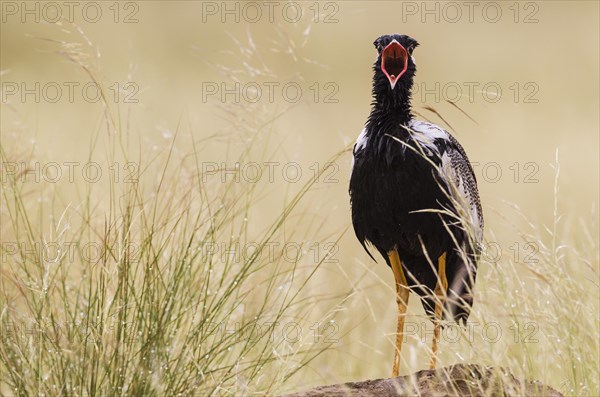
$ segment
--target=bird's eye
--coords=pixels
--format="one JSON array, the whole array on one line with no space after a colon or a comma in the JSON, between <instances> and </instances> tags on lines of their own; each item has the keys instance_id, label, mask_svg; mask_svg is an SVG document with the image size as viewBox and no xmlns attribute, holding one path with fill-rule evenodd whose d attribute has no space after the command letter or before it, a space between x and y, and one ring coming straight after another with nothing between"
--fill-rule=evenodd
<instances>
[{"instance_id":1,"label":"bird's eye","mask_svg":"<svg viewBox=\"0 0 600 397\"><path fill-rule=\"evenodd\" d=\"M412 56L412 53L414 49L414 45L412 45L408 47L407 50L410 56L411 54Z\"/></svg>"}]
</instances>

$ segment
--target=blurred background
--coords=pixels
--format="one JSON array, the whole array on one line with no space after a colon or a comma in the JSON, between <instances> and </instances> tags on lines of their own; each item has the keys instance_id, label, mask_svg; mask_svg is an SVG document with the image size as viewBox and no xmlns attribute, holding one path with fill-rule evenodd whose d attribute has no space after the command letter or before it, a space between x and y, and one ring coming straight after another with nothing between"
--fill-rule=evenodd
<instances>
[{"instance_id":1,"label":"blurred background","mask_svg":"<svg viewBox=\"0 0 600 397\"><path fill-rule=\"evenodd\" d=\"M162 1L78 3L72 8L62 3L4 1L2 5L1 48L2 109L1 134L3 149L15 157L29 153L48 162L86 162L93 147L103 158L116 127L127 132L128 152L147 159L172 148L184 158L194 144L213 183L232 177L213 168L231 168L251 142L254 148L246 163L276 162L271 181L264 174L258 185L263 196L253 209L252 229L260 230L293 192L330 162L334 163L301 206L299 219L311 219L310 226L296 221L294 233L307 233L319 219L317 242L339 240L334 261L319 269L310 292L349 294L350 298L335 304L338 343L303 370L298 386L388 376L391 366L395 309L391 273L379 258L374 264L356 241L351 228L347 187L351 166L350 150L333 160L333 156L351 146L361 130L370 111L372 67L376 52L372 44L379 35L397 32L415 37L420 43L414 54L418 68L413 96L415 113L450 130L461 142L474 165L484 208L487 241L518 263L527 255L534 255L518 236L523 230L552 228L558 215L565 217L563 233L577 246L582 227L597 236L599 180L599 2L584 1L520 2L395 2L389 1L259 2ZM535 373L551 385L565 388L562 380L555 377L565 369L540 352L552 350L546 345L536 347L543 369ZM52 186L63 206L78 206L81 177L75 184L63 179ZM405 354L417 357L402 368L405 374L426 366L428 341L411 340ZM464 352L449 344L442 354L443 364L478 357L476 349ZM483 286L501 282L489 263L482 265ZM424 320L421 306L413 298L409 311L417 322ZM112 97L98 99L93 85L85 86L96 79ZM501 311L511 303L498 300L487 303ZM589 246L589 255L597 266L597 246ZM95 190L95 200L103 207L103 190ZM504 346L490 356L504 356L510 348ZM106 111L118 116L107 122Z\"/></svg>"}]
</instances>

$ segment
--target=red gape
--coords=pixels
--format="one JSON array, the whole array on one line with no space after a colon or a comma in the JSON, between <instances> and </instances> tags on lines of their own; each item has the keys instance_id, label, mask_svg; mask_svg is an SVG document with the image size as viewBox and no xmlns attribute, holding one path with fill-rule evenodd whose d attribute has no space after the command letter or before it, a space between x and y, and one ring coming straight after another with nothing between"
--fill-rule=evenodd
<instances>
[{"instance_id":1,"label":"red gape","mask_svg":"<svg viewBox=\"0 0 600 397\"><path fill-rule=\"evenodd\" d=\"M401 76L406 72L408 64L408 54L405 48L400 44L394 40L383 49L382 56L382 62L381 67L383 72L390 82L392 89L394 88L396 83Z\"/></svg>"}]
</instances>

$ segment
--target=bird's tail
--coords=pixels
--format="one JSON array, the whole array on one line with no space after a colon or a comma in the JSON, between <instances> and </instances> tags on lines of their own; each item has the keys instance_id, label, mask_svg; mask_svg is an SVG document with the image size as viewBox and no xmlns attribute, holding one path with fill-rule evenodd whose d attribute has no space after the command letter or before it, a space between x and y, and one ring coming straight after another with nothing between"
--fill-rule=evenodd
<instances>
[{"instance_id":1,"label":"bird's tail","mask_svg":"<svg viewBox=\"0 0 600 397\"><path fill-rule=\"evenodd\" d=\"M473 303L473 297L472 293L475 282L477 267L476 268L477 255L472 253L462 253L455 251L448 254L447 267L447 274L452 274L453 278L448 280L448 287L444 314L444 318L449 320L453 319L457 322L464 321L466 322L470 314Z\"/></svg>"},{"instance_id":2,"label":"bird's tail","mask_svg":"<svg viewBox=\"0 0 600 397\"><path fill-rule=\"evenodd\" d=\"M473 303L473 299L472 290L475 283L476 273L476 259L475 255L467 255L456 252L450 252L447 257L446 264L446 273L450 278L448 280L448 287L445 306L443 313L444 320L453 320L458 323L462 322L466 322L470 314ZM424 309L433 322L435 319L435 305L436 299L432 292L422 295Z\"/></svg>"}]
</instances>

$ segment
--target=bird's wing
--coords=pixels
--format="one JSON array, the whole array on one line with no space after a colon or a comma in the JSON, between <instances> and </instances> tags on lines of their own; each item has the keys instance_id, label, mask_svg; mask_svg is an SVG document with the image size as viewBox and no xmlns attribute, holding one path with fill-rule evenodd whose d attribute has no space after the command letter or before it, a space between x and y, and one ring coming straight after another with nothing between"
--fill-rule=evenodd
<instances>
[{"instance_id":1,"label":"bird's wing","mask_svg":"<svg viewBox=\"0 0 600 397\"><path fill-rule=\"evenodd\" d=\"M364 128L359 135L355 143L353 148L352 165L352 171L350 187L349 191L351 203L353 199L352 182L354 178L354 164L359 161L363 153L362 153L367 144L368 138L367 134L367 130L368 129ZM356 222L354 218L356 215L353 210L353 227L357 238L368 255L375 261L376 261L374 257L367 247L367 242L364 230L360 230L357 226L360 222Z\"/></svg>"},{"instance_id":2,"label":"bird's wing","mask_svg":"<svg viewBox=\"0 0 600 397\"><path fill-rule=\"evenodd\" d=\"M483 217L476 179L473 169L463 148L452 135L448 133L448 139L446 143L446 149L441 158L443 171L450 182L449 189L456 207L460 208L463 227L467 232L462 247L463 254L456 252L449 253L447 264L447 274L455 276L448 278L448 286L446 308L453 318L459 320L468 318L473 302L472 290L474 286L477 269L477 261L482 248L483 230Z\"/></svg>"},{"instance_id":3,"label":"bird's wing","mask_svg":"<svg viewBox=\"0 0 600 397\"><path fill-rule=\"evenodd\" d=\"M355 154L366 146L368 138L367 137L367 132L366 128L363 128L356 141L354 146L353 153Z\"/></svg>"},{"instance_id":4,"label":"bird's wing","mask_svg":"<svg viewBox=\"0 0 600 397\"><path fill-rule=\"evenodd\" d=\"M476 241L480 242L482 238L483 226L483 215L474 171L464 149L456 139L450 133L435 125L427 122L412 120L408 126L412 138L423 149L423 153L429 157L439 168L441 179L446 183L451 198L463 209L467 219L466 220L474 234Z\"/></svg>"},{"instance_id":5,"label":"bird's wing","mask_svg":"<svg viewBox=\"0 0 600 397\"><path fill-rule=\"evenodd\" d=\"M463 148L460 144L452 135L448 133L448 141L446 145L446 150L442 157L442 163L447 176L452 179L452 183L455 189L450 190L457 192L460 197L453 197L458 201L462 201L464 210L468 211L476 239L479 243L482 239L483 227L483 217L481 204L477 186L476 178L471 164Z\"/></svg>"},{"instance_id":6,"label":"bird's wing","mask_svg":"<svg viewBox=\"0 0 600 397\"><path fill-rule=\"evenodd\" d=\"M451 313L455 319L464 319L468 317L473 300L471 293L475 279L477 258L481 249L481 243L483 235L483 216L474 172L465 151L457 140L448 132L430 123L416 121L409 124L412 138L422 148L425 155L437 166L441 182L446 184L448 193L453 202L467 236L462 243L462 251L466 256L456 251L448 252L446 272L449 278L448 292L446 305L447 313Z\"/></svg>"},{"instance_id":7,"label":"bird's wing","mask_svg":"<svg viewBox=\"0 0 600 397\"><path fill-rule=\"evenodd\" d=\"M355 159L358 153L364 149L367 143L368 138L367 137L367 132L366 128L364 128L359 135L353 147L352 165L352 169L354 167Z\"/></svg>"}]
</instances>

